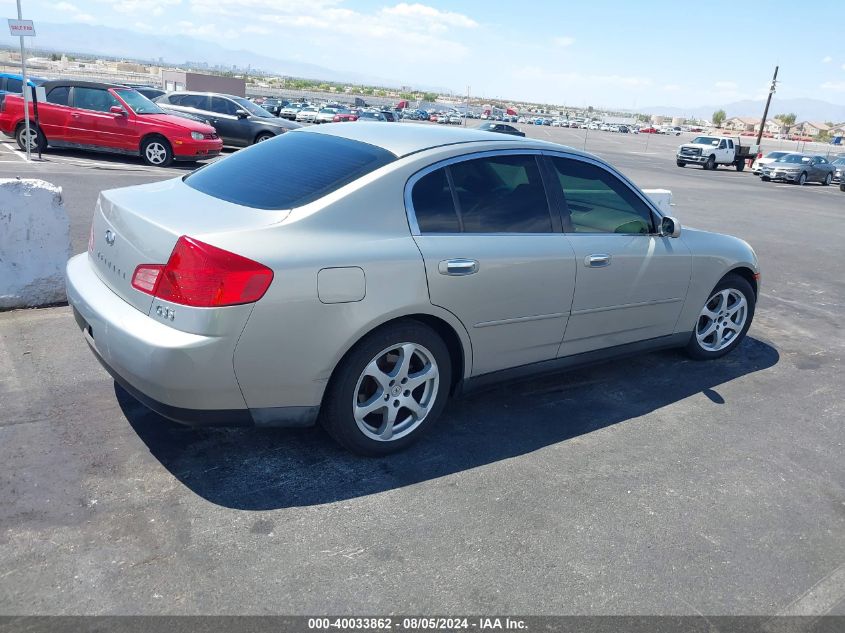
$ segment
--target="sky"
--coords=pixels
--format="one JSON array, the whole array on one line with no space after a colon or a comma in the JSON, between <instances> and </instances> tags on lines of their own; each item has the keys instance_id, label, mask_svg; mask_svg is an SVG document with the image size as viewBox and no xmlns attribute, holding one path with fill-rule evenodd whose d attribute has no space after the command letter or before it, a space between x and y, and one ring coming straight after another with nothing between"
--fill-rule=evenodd
<instances>
[{"instance_id":1,"label":"sky","mask_svg":"<svg viewBox=\"0 0 845 633\"><path fill-rule=\"evenodd\" d=\"M412 86L440 86L479 96L570 105L635 109L639 106L691 107L765 97L775 64L780 64L778 98L813 98L845 105L845 35L841 30L842 0L814 0L812 15L837 17L829 28L823 20L806 21L806 28L793 18L795 2L771 0L763 11L758 3L716 0L700 3L656 0L583 2L471 0L405 2L369 0L22 0L25 18L54 22L73 22L110 26L177 37L187 35L234 49L243 49L277 58L307 62L338 70L360 72ZM9 18L15 15L14 1L2 0Z\"/></svg>"}]
</instances>

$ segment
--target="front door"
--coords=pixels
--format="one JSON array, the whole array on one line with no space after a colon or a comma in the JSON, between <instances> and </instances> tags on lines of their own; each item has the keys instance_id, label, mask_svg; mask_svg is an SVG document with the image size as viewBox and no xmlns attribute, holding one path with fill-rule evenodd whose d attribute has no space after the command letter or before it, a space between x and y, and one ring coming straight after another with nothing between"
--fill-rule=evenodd
<instances>
[{"instance_id":1,"label":"front door","mask_svg":"<svg viewBox=\"0 0 845 633\"><path fill-rule=\"evenodd\" d=\"M215 128L226 146L243 146L251 144L244 137L244 128L249 125L235 114L241 108L234 102L223 97L211 96L211 109L213 113L213 117L210 122Z\"/></svg>"},{"instance_id":2,"label":"front door","mask_svg":"<svg viewBox=\"0 0 845 633\"><path fill-rule=\"evenodd\" d=\"M135 116L128 113L118 99L107 90L98 88L90 88L75 86L73 92L73 102L74 106L71 116L71 124L73 135L72 142L84 145L118 150L126 148L128 137L131 133L131 124L128 117ZM112 106L119 106L126 114L120 115L109 112Z\"/></svg>"},{"instance_id":3,"label":"front door","mask_svg":"<svg viewBox=\"0 0 845 633\"><path fill-rule=\"evenodd\" d=\"M505 153L463 159L416 176L410 183L409 212L415 238L424 260L431 302L454 313L464 325L471 339L473 359L472 376L507 368L555 358L568 318L575 281L575 265L571 247L559 229L559 215L555 220L550 211L538 155Z\"/></svg>"},{"instance_id":4,"label":"front door","mask_svg":"<svg viewBox=\"0 0 845 633\"><path fill-rule=\"evenodd\" d=\"M549 160L565 197L563 228L576 255L576 285L569 322L560 351L564 356L673 334L688 288L692 267L690 251L681 240L660 236L655 229L655 214L635 190L613 173L599 164L577 158L554 157Z\"/></svg>"}]
</instances>

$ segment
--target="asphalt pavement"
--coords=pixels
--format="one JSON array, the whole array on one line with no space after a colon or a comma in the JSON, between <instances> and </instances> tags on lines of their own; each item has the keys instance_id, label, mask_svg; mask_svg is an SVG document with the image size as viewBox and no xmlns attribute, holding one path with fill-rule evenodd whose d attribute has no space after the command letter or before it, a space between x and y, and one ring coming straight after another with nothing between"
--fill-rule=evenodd
<instances>
[{"instance_id":1,"label":"asphalt pavement","mask_svg":"<svg viewBox=\"0 0 845 633\"><path fill-rule=\"evenodd\" d=\"M379 460L356 458L337 448L321 430L190 429L154 415L117 388L92 357L67 307L0 313L0 614L384 614L388 613L651 614L845 614L845 481L843 396L845 194L834 187L764 184L748 172L675 167L673 150L682 139L528 127L530 134L585 149L608 159L643 188L671 188L681 224L738 235L756 247L763 271L761 299L748 338L734 353L718 361L697 364L670 350L509 385L451 403L435 429L409 451ZM138 161L72 152L46 153L47 162L27 165L8 143L0 145L0 177L40 177L63 187L75 252L84 250L94 202L99 190L179 176L185 169L144 167Z\"/></svg>"}]
</instances>

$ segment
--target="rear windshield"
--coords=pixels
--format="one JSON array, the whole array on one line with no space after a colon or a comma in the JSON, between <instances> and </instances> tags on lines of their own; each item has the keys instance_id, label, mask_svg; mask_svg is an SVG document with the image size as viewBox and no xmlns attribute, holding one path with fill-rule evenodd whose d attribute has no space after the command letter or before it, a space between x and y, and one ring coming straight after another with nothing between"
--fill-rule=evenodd
<instances>
[{"instance_id":1,"label":"rear windshield","mask_svg":"<svg viewBox=\"0 0 845 633\"><path fill-rule=\"evenodd\" d=\"M200 169L185 178L184 182L200 192L233 203L254 208L272 210L290 209L310 203L395 160L396 156L376 146L320 133L289 132L255 145Z\"/></svg>"}]
</instances>

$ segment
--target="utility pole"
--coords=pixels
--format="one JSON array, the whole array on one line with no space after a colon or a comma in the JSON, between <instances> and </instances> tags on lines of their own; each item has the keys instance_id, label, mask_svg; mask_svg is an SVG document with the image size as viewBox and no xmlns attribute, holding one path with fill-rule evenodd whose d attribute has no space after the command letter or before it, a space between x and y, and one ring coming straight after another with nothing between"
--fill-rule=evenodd
<instances>
[{"instance_id":1,"label":"utility pole","mask_svg":"<svg viewBox=\"0 0 845 633\"><path fill-rule=\"evenodd\" d=\"M27 78L24 41L24 36L20 36L21 65L22 67L22 87L24 102L25 136L26 140L26 160L28 163L31 159L31 150L29 112L29 88ZM20 22L22 18L21 0L17 0L17 16Z\"/></svg>"},{"instance_id":2,"label":"utility pole","mask_svg":"<svg viewBox=\"0 0 845 633\"><path fill-rule=\"evenodd\" d=\"M772 80L769 93L765 107L759 131L757 136L756 143L759 147L761 141L764 128L767 118L772 97L776 90L777 76L779 67L776 66Z\"/></svg>"}]
</instances>

